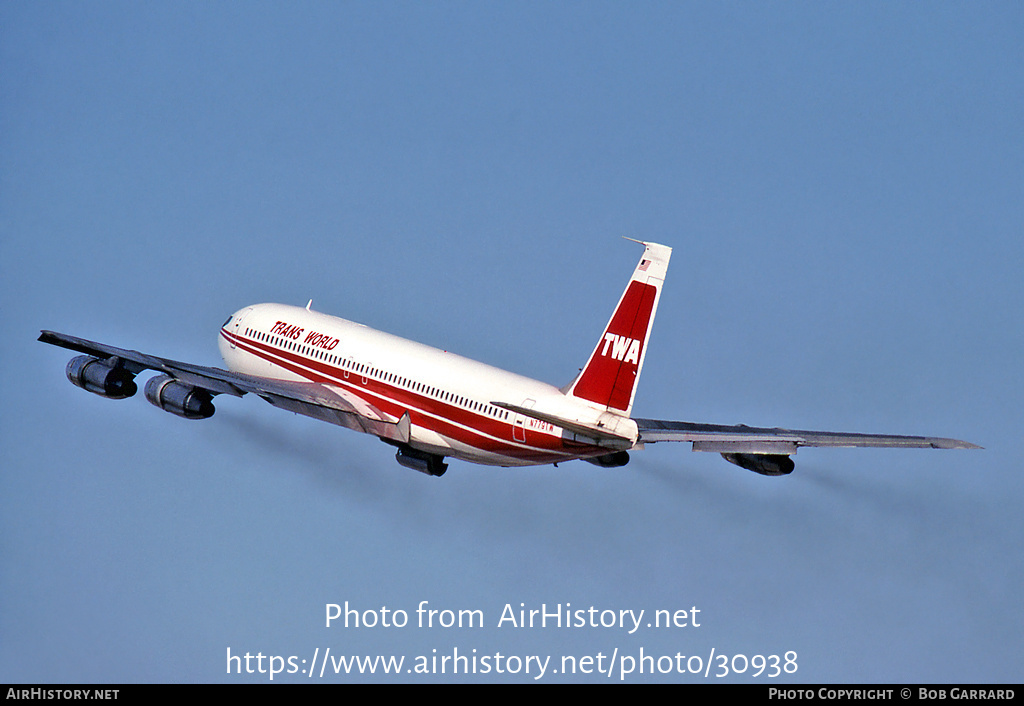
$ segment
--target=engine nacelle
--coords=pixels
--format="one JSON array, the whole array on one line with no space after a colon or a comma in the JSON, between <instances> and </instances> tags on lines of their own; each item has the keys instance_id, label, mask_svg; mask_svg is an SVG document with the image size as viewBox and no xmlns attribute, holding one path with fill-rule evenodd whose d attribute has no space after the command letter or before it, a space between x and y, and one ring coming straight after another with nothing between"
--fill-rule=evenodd
<instances>
[{"instance_id":1,"label":"engine nacelle","mask_svg":"<svg viewBox=\"0 0 1024 706\"><path fill-rule=\"evenodd\" d=\"M584 460L591 464L606 468L621 467L627 465L630 459L628 452L624 451L620 451L595 457L584 458Z\"/></svg>"},{"instance_id":2,"label":"engine nacelle","mask_svg":"<svg viewBox=\"0 0 1024 706\"><path fill-rule=\"evenodd\" d=\"M722 457L727 461L747 470L766 476L777 476L790 474L794 470L795 464L790 456L782 454L721 453Z\"/></svg>"},{"instance_id":3,"label":"engine nacelle","mask_svg":"<svg viewBox=\"0 0 1024 706\"><path fill-rule=\"evenodd\" d=\"M120 365L116 358L104 359L83 355L71 359L67 365L66 374L71 383L92 393L111 399L124 399L135 395L138 388L134 381L135 375Z\"/></svg>"},{"instance_id":4,"label":"engine nacelle","mask_svg":"<svg viewBox=\"0 0 1024 706\"><path fill-rule=\"evenodd\" d=\"M167 375L160 375L150 379L145 386L145 397L153 404L163 410L187 419L203 419L211 417L216 410L212 402L212 395L209 391L184 384Z\"/></svg>"},{"instance_id":5,"label":"engine nacelle","mask_svg":"<svg viewBox=\"0 0 1024 706\"><path fill-rule=\"evenodd\" d=\"M438 455L426 453L404 445L399 447L396 456L397 462L407 468L432 476L440 477L446 472L448 465L443 462L443 457Z\"/></svg>"}]
</instances>

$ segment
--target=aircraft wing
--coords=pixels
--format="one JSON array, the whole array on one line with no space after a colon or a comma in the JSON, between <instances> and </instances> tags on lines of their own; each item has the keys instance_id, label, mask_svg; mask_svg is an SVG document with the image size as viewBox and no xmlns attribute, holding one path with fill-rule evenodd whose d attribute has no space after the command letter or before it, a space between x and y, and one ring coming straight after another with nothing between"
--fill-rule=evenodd
<instances>
[{"instance_id":1,"label":"aircraft wing","mask_svg":"<svg viewBox=\"0 0 1024 706\"><path fill-rule=\"evenodd\" d=\"M37 340L109 361L135 375L147 370L156 371L190 387L205 390L212 395L227 394L238 397L251 393L280 408L348 428L407 443L409 439L410 420L407 412L398 420L339 387L313 382L300 382L254 376L167 359L63 334L44 330Z\"/></svg>"},{"instance_id":2,"label":"aircraft wing","mask_svg":"<svg viewBox=\"0 0 1024 706\"><path fill-rule=\"evenodd\" d=\"M978 449L982 447L964 441L935 437L866 434L858 433L811 431L751 427L744 425L721 425L646 419L634 419L638 426L639 434L638 443L654 443L663 441L692 442L692 451L750 454L792 454L800 447L887 447L954 449Z\"/></svg>"}]
</instances>

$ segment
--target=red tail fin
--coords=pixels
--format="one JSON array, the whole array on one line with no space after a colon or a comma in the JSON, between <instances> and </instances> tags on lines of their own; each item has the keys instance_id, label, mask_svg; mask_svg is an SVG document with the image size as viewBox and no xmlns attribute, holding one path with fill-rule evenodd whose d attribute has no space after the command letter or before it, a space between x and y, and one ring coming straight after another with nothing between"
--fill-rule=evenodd
<instances>
[{"instance_id":1,"label":"red tail fin","mask_svg":"<svg viewBox=\"0 0 1024 706\"><path fill-rule=\"evenodd\" d=\"M596 403L629 416L645 354L671 252L669 247L652 243L643 243L646 247L644 254L636 268L604 332L587 364L568 390L569 395Z\"/></svg>"}]
</instances>

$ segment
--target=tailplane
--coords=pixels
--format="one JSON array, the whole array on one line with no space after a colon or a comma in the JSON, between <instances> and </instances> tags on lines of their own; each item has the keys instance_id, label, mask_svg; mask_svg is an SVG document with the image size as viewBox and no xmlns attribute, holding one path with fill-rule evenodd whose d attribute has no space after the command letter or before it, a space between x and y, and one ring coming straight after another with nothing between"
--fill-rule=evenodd
<instances>
[{"instance_id":1,"label":"tailplane","mask_svg":"<svg viewBox=\"0 0 1024 706\"><path fill-rule=\"evenodd\" d=\"M595 349L580 374L567 390L568 395L592 402L629 417L647 346L671 253L670 247L653 243L640 243L645 245L645 251Z\"/></svg>"}]
</instances>

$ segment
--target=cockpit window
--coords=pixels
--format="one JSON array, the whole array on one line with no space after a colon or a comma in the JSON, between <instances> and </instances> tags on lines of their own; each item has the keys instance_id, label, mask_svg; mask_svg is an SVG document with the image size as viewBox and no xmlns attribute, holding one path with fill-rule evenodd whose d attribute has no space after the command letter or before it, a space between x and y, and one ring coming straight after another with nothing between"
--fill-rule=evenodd
<instances>
[{"instance_id":1,"label":"cockpit window","mask_svg":"<svg viewBox=\"0 0 1024 706\"><path fill-rule=\"evenodd\" d=\"M233 318L233 316L229 316L227 320L222 324L222 328L226 327L232 320Z\"/></svg>"}]
</instances>

